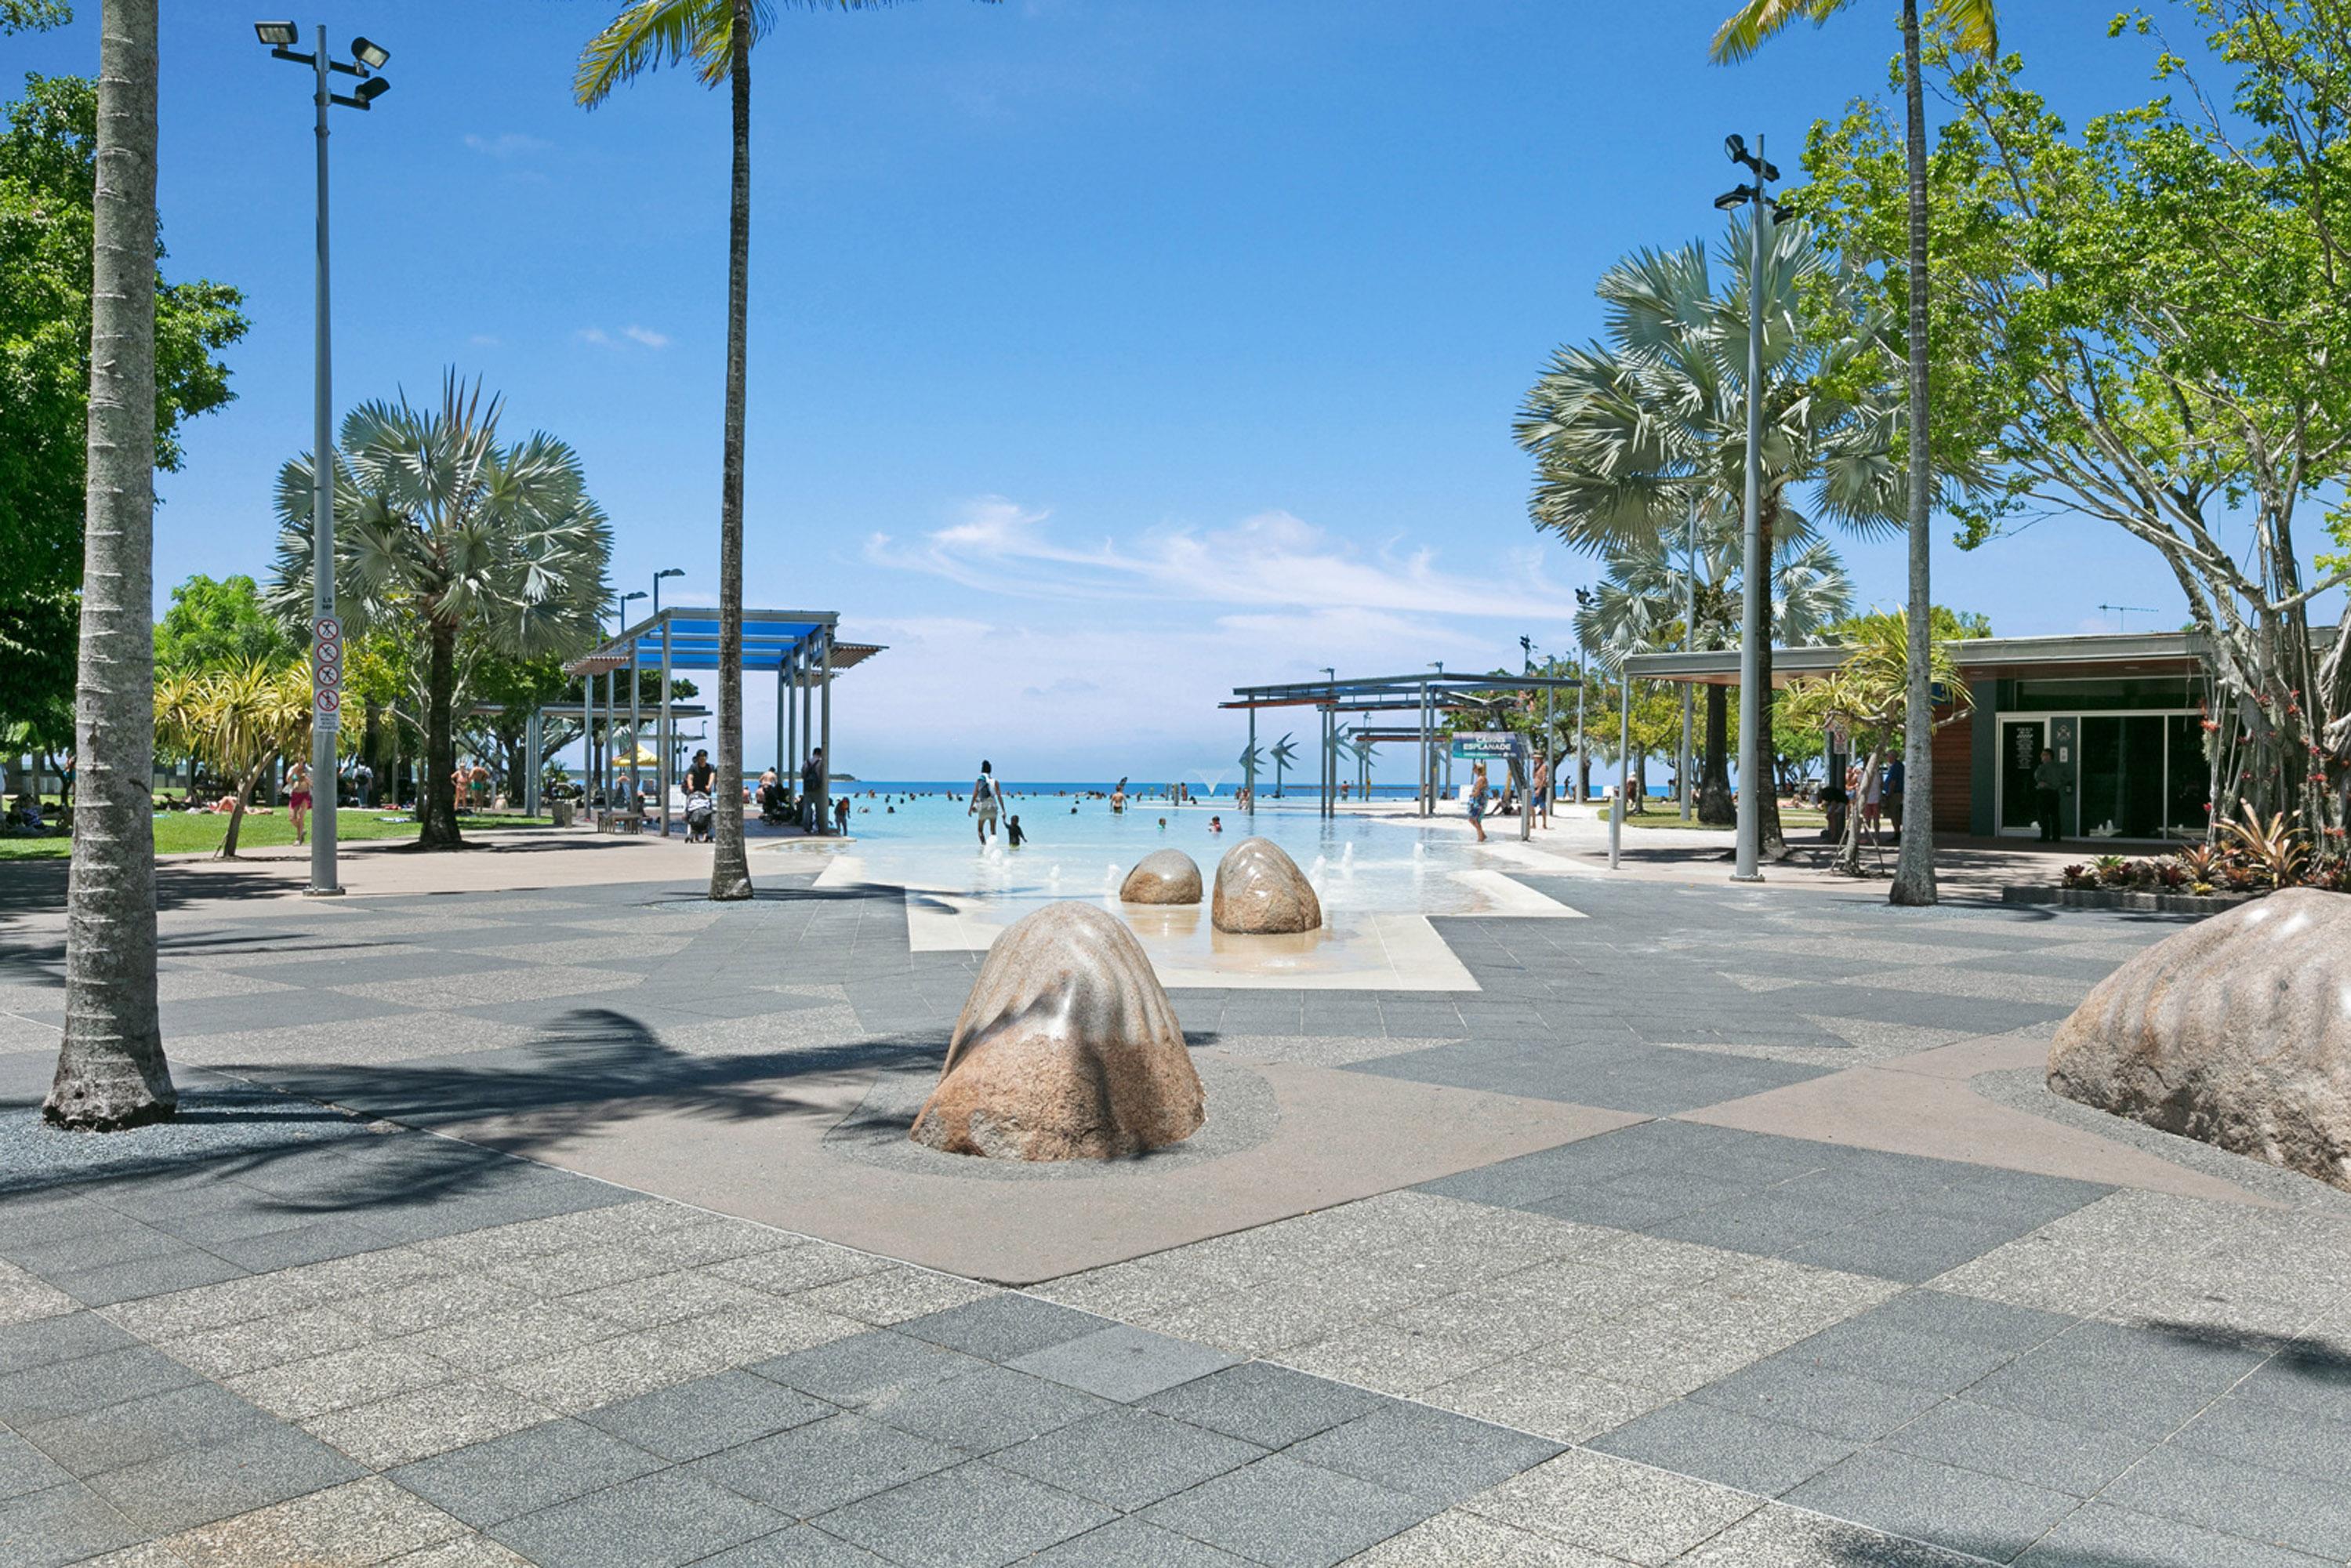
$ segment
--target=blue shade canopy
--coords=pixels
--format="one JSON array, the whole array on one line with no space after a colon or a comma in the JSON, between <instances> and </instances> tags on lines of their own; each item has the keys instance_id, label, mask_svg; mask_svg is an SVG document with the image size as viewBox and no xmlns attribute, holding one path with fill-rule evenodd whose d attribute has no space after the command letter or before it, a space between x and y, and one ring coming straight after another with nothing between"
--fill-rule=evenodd
<instances>
[{"instance_id":1,"label":"blue shade canopy","mask_svg":"<svg viewBox=\"0 0 2351 1568\"><path fill-rule=\"evenodd\" d=\"M718 666L719 626L715 609L705 606L667 607L565 666L569 674L597 675L634 664L658 670L662 662L665 631L672 671L716 670ZM836 632L839 612L747 609L744 613L743 664L746 672L781 672L798 653L805 664L815 664L824 640ZM882 651L878 646L832 642L830 664L836 673Z\"/></svg>"}]
</instances>

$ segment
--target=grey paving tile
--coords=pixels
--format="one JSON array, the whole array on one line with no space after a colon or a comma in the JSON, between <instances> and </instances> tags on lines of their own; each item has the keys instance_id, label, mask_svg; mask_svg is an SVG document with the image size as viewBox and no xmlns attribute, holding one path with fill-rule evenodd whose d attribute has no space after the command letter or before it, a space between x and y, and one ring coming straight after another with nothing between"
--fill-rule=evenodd
<instances>
[{"instance_id":1,"label":"grey paving tile","mask_svg":"<svg viewBox=\"0 0 2351 1568\"><path fill-rule=\"evenodd\" d=\"M1280 1448L1395 1403L1376 1394L1264 1362L1248 1362L1166 1389L1140 1401L1143 1407L1269 1448Z\"/></svg>"},{"instance_id":2,"label":"grey paving tile","mask_svg":"<svg viewBox=\"0 0 2351 1568\"><path fill-rule=\"evenodd\" d=\"M55 1568L133 1544L145 1534L80 1483L71 1482L0 1501L0 1543L5 1543L11 1568Z\"/></svg>"},{"instance_id":3,"label":"grey paving tile","mask_svg":"<svg viewBox=\"0 0 2351 1568\"><path fill-rule=\"evenodd\" d=\"M24 1437L12 1432L0 1431L0 1501L61 1485L75 1479L73 1474Z\"/></svg>"},{"instance_id":4,"label":"grey paving tile","mask_svg":"<svg viewBox=\"0 0 2351 1568\"><path fill-rule=\"evenodd\" d=\"M1906 1424L1940 1401L1936 1391L1884 1382L1814 1365L1792 1353L1782 1353L1697 1391L1690 1398L1704 1404L1859 1443L1876 1438Z\"/></svg>"},{"instance_id":5,"label":"grey paving tile","mask_svg":"<svg viewBox=\"0 0 2351 1568\"><path fill-rule=\"evenodd\" d=\"M541 1509L592 1490L612 1487L658 1469L663 1462L653 1455L580 1421L554 1421L391 1470L390 1479L477 1529Z\"/></svg>"},{"instance_id":6,"label":"grey paving tile","mask_svg":"<svg viewBox=\"0 0 2351 1568\"><path fill-rule=\"evenodd\" d=\"M784 1528L789 1521L775 1512L681 1469L644 1476L507 1521L492 1528L488 1534L545 1568L675 1568Z\"/></svg>"},{"instance_id":7,"label":"grey paving tile","mask_svg":"<svg viewBox=\"0 0 2351 1568\"><path fill-rule=\"evenodd\" d=\"M1138 1517L1271 1568L1328 1568L1416 1523L1435 1510L1422 1500L1370 1482L1276 1454L1151 1506Z\"/></svg>"},{"instance_id":8,"label":"grey paving tile","mask_svg":"<svg viewBox=\"0 0 2351 1568\"><path fill-rule=\"evenodd\" d=\"M2132 1435L2072 1424L1982 1405L1962 1397L1943 1402L1880 1441L1883 1447L1945 1463L2086 1498L2092 1497L2147 1451L2148 1440Z\"/></svg>"},{"instance_id":9,"label":"grey paving tile","mask_svg":"<svg viewBox=\"0 0 2351 1568\"><path fill-rule=\"evenodd\" d=\"M1959 1338L1907 1328L1882 1319L1874 1310L1834 1325L1781 1354L1786 1357L1879 1381L1954 1394L2009 1363L2019 1352L1991 1347Z\"/></svg>"},{"instance_id":10,"label":"grey paving tile","mask_svg":"<svg viewBox=\"0 0 2351 1568\"><path fill-rule=\"evenodd\" d=\"M167 1534L261 1508L365 1476L365 1469L296 1427L274 1427L214 1446L176 1451L91 1478L88 1484L132 1523L152 1535Z\"/></svg>"},{"instance_id":11,"label":"grey paving tile","mask_svg":"<svg viewBox=\"0 0 2351 1568\"><path fill-rule=\"evenodd\" d=\"M1246 1568L1244 1560L1211 1546L1136 1519L1120 1519L1040 1552L1030 1561L1040 1568Z\"/></svg>"},{"instance_id":12,"label":"grey paving tile","mask_svg":"<svg viewBox=\"0 0 2351 1568\"><path fill-rule=\"evenodd\" d=\"M862 1410L872 1418L975 1455L982 1455L1044 1434L1113 1406L1107 1401L1069 1385L991 1364L961 1376L888 1390L866 1401Z\"/></svg>"},{"instance_id":13,"label":"grey paving tile","mask_svg":"<svg viewBox=\"0 0 2351 1568\"><path fill-rule=\"evenodd\" d=\"M2288 1471L2323 1480L2351 1481L2351 1424L2305 1411L2290 1416L2273 1406L2230 1396L2209 1407L2172 1437L2174 1443L2249 1465Z\"/></svg>"},{"instance_id":14,"label":"grey paving tile","mask_svg":"<svg viewBox=\"0 0 2351 1568\"><path fill-rule=\"evenodd\" d=\"M579 1419L672 1462L688 1461L837 1413L838 1407L767 1379L730 1370L582 1412Z\"/></svg>"},{"instance_id":15,"label":"grey paving tile","mask_svg":"<svg viewBox=\"0 0 2351 1568\"><path fill-rule=\"evenodd\" d=\"M99 1307L235 1279L252 1270L212 1252L184 1246L165 1254L86 1269L64 1270L45 1276L48 1282L90 1306Z\"/></svg>"},{"instance_id":16,"label":"grey paving tile","mask_svg":"<svg viewBox=\"0 0 2351 1568\"><path fill-rule=\"evenodd\" d=\"M805 1520L966 1460L963 1453L860 1416L845 1415L795 1427L700 1460L686 1468L692 1474L751 1498L792 1517Z\"/></svg>"},{"instance_id":17,"label":"grey paving tile","mask_svg":"<svg viewBox=\"0 0 2351 1568\"><path fill-rule=\"evenodd\" d=\"M95 1312L78 1312L0 1327L0 1377L52 1363L137 1345L138 1339Z\"/></svg>"},{"instance_id":18,"label":"grey paving tile","mask_svg":"<svg viewBox=\"0 0 2351 1568\"><path fill-rule=\"evenodd\" d=\"M992 1361L1005 1362L1111 1327L1103 1318L1018 1292L1010 1291L893 1324L898 1333Z\"/></svg>"},{"instance_id":19,"label":"grey paving tile","mask_svg":"<svg viewBox=\"0 0 2351 1568\"><path fill-rule=\"evenodd\" d=\"M991 1456L991 1463L1128 1512L1262 1458L1267 1450L1259 1446L1139 1408L1114 1406Z\"/></svg>"},{"instance_id":20,"label":"grey paving tile","mask_svg":"<svg viewBox=\"0 0 2351 1568\"><path fill-rule=\"evenodd\" d=\"M1591 1440L1590 1448L1683 1474L1768 1496L1781 1495L1852 1454L1855 1443L1815 1431L1686 1400L1671 1404Z\"/></svg>"},{"instance_id":21,"label":"grey paving tile","mask_svg":"<svg viewBox=\"0 0 2351 1568\"><path fill-rule=\"evenodd\" d=\"M2070 1495L1895 1452L1873 1449L1858 1453L1788 1494L1789 1502L1876 1529L2004 1563L2014 1559L2080 1503Z\"/></svg>"},{"instance_id":22,"label":"grey paving tile","mask_svg":"<svg viewBox=\"0 0 2351 1568\"><path fill-rule=\"evenodd\" d=\"M1873 1309L1867 1316L1874 1323L1966 1341L1980 1346L2022 1354L2070 1329L2077 1320L2070 1316L1928 1288L1907 1291Z\"/></svg>"},{"instance_id":23,"label":"grey paving tile","mask_svg":"<svg viewBox=\"0 0 2351 1568\"><path fill-rule=\"evenodd\" d=\"M2312 1568L2335 1560L2202 1529L2173 1520L2158 1519L2094 1502L2065 1518L2018 1561L2019 1568Z\"/></svg>"},{"instance_id":24,"label":"grey paving tile","mask_svg":"<svg viewBox=\"0 0 2351 1568\"><path fill-rule=\"evenodd\" d=\"M978 1358L886 1330L873 1330L749 1365L745 1370L836 1404L855 1407L890 1391L964 1375L988 1364Z\"/></svg>"},{"instance_id":25,"label":"grey paving tile","mask_svg":"<svg viewBox=\"0 0 2351 1568\"><path fill-rule=\"evenodd\" d=\"M911 1568L988 1568L1026 1559L1038 1551L1081 1534L1115 1518L1111 1509L977 1461L917 1479L820 1516L820 1527Z\"/></svg>"},{"instance_id":26,"label":"grey paving tile","mask_svg":"<svg viewBox=\"0 0 2351 1568\"><path fill-rule=\"evenodd\" d=\"M85 1413L45 1422L26 1428L26 1436L72 1473L84 1478L195 1447L218 1445L277 1427L277 1421L214 1383L199 1382Z\"/></svg>"},{"instance_id":27,"label":"grey paving tile","mask_svg":"<svg viewBox=\"0 0 2351 1568\"><path fill-rule=\"evenodd\" d=\"M722 1552L695 1564L694 1568L892 1568L884 1560L810 1525L796 1525Z\"/></svg>"},{"instance_id":28,"label":"grey paving tile","mask_svg":"<svg viewBox=\"0 0 2351 1568\"><path fill-rule=\"evenodd\" d=\"M2337 1421L2351 1421L2351 1350L2320 1340L2302 1340L2287 1344L2231 1390L2232 1397L2276 1408L2303 1411Z\"/></svg>"},{"instance_id":29,"label":"grey paving tile","mask_svg":"<svg viewBox=\"0 0 2351 1568\"><path fill-rule=\"evenodd\" d=\"M20 1430L45 1422L192 1385L199 1380L197 1375L168 1356L141 1344L65 1361L48 1362L0 1378L0 1421Z\"/></svg>"},{"instance_id":30,"label":"grey paving tile","mask_svg":"<svg viewBox=\"0 0 2351 1568\"><path fill-rule=\"evenodd\" d=\"M2339 1475L2325 1479L2241 1464L2177 1446L2157 1448L2108 1488L2100 1499L2116 1506L2285 1546L2335 1560L2351 1558L2351 1492Z\"/></svg>"},{"instance_id":31,"label":"grey paving tile","mask_svg":"<svg viewBox=\"0 0 2351 1568\"><path fill-rule=\"evenodd\" d=\"M1010 1366L1113 1400L1130 1403L1234 1364L1234 1358L1209 1346L1124 1325L1116 1325L1013 1359Z\"/></svg>"},{"instance_id":32,"label":"grey paving tile","mask_svg":"<svg viewBox=\"0 0 2351 1568\"><path fill-rule=\"evenodd\" d=\"M1562 1445L1447 1412L1398 1402L1296 1444L1285 1452L1292 1458L1356 1477L1416 1498L1436 1509L1449 1506L1562 1452Z\"/></svg>"},{"instance_id":33,"label":"grey paving tile","mask_svg":"<svg viewBox=\"0 0 2351 1568\"><path fill-rule=\"evenodd\" d=\"M2264 1359L2260 1352L2085 1321L1977 1383L1967 1392L1975 1401L2073 1423L2161 1438L2189 1420Z\"/></svg>"}]
</instances>

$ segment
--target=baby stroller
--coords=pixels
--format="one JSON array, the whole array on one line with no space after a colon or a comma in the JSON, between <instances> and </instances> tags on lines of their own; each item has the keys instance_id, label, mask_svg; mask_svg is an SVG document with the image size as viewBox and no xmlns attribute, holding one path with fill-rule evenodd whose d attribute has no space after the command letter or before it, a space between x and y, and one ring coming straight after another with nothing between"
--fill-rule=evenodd
<instances>
[{"instance_id":1,"label":"baby stroller","mask_svg":"<svg viewBox=\"0 0 2351 1568\"><path fill-rule=\"evenodd\" d=\"M770 786L762 790L761 821L767 825L778 827L788 824L792 819L787 793L779 787Z\"/></svg>"},{"instance_id":2,"label":"baby stroller","mask_svg":"<svg viewBox=\"0 0 2351 1568\"><path fill-rule=\"evenodd\" d=\"M686 841L690 842L709 842L713 837L713 803L710 795L702 791L695 791L685 797L684 810Z\"/></svg>"}]
</instances>

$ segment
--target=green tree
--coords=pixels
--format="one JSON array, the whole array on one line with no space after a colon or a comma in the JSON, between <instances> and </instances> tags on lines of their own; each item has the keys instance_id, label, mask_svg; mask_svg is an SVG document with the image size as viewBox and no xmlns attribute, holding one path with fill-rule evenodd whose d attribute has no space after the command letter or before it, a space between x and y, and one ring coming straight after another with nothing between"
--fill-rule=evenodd
<instances>
[{"instance_id":1,"label":"green tree","mask_svg":"<svg viewBox=\"0 0 2351 1568\"><path fill-rule=\"evenodd\" d=\"M732 150L730 196L727 339L721 490L717 780L710 898L737 901L752 895L742 816L742 526L747 338L751 56L755 47L772 26L778 0L632 0L583 50L574 78L575 100L592 110L617 87L662 66L692 62L705 88L726 82L730 92ZM890 0L796 0L809 9L873 9Z\"/></svg>"},{"instance_id":2,"label":"green tree","mask_svg":"<svg viewBox=\"0 0 2351 1568\"><path fill-rule=\"evenodd\" d=\"M1908 905L1932 904L1938 899L1933 859L1929 619L1931 516L1936 495L1929 439L1910 439L1907 444L1907 492L1909 674L1908 803L1890 902ZM1929 249L1926 125L1920 54L1919 0L1899 0L1905 99L1907 426L1909 433L1930 433ZM1856 0L1747 0L1719 31L1711 46L1714 59L1729 62L1748 58L1768 38L1799 18L1823 24ZM1957 47L1985 56L1997 54L1995 0L1932 0L1930 16Z\"/></svg>"},{"instance_id":3,"label":"green tree","mask_svg":"<svg viewBox=\"0 0 2351 1568\"><path fill-rule=\"evenodd\" d=\"M152 594L153 481L157 433L155 336L157 0L108 0L103 10L93 193L92 340L89 360L84 575L77 680L77 783L67 915L65 1030L44 1117L65 1126L105 1131L166 1118L176 1110L176 1096L161 1036L157 998L152 783L153 746Z\"/></svg>"},{"instance_id":4,"label":"green tree","mask_svg":"<svg viewBox=\"0 0 2351 1568\"><path fill-rule=\"evenodd\" d=\"M235 803L217 859L236 859L242 823L253 791L271 765L284 755L298 755L309 745L311 693L307 665L298 658L247 660L217 667L191 679L172 678L169 684L170 708L159 716L158 730L181 739L235 779Z\"/></svg>"},{"instance_id":5,"label":"green tree","mask_svg":"<svg viewBox=\"0 0 2351 1568\"><path fill-rule=\"evenodd\" d=\"M607 519L590 494L573 449L541 431L508 445L499 443L501 402L451 373L445 376L439 407L421 412L402 400L365 403L345 418L337 458L336 541L339 604L356 635L365 637L375 626L413 626L422 643L426 774L420 789L420 844L428 849L457 848L453 710L458 694L461 634L469 632L482 646L513 657L573 656L597 643L611 538ZM276 506L282 524L271 603L288 621L306 614L311 599L312 463L308 454L280 469Z\"/></svg>"},{"instance_id":6,"label":"green tree","mask_svg":"<svg viewBox=\"0 0 2351 1568\"><path fill-rule=\"evenodd\" d=\"M1538 527L1558 532L1570 547L1607 557L1637 549L1671 551L1695 516L1701 538L1716 538L1738 528L1744 495L1749 247L1741 220L1721 247L1730 276L1718 290L1703 245L1637 252L1610 269L1598 287L1608 313L1604 342L1561 349L1527 397L1514 432L1537 464L1530 513ZM1779 540L1808 540L1814 533L1812 511L1861 534L1894 528L1907 513L1903 475L1893 460L1899 413L1876 367L1886 358L1892 321L1866 301L1804 225L1779 225L1765 215L1761 524L1767 559L1779 559ZM1775 797L1767 788L1761 811L1766 848L1782 846ZM1814 331L1824 299L1842 303L1835 331ZM1767 620L1762 670L1769 683L1771 626Z\"/></svg>"},{"instance_id":7,"label":"green tree","mask_svg":"<svg viewBox=\"0 0 2351 1568\"><path fill-rule=\"evenodd\" d=\"M2314 628L2312 603L2351 580L2351 552L2330 552L2314 534L2351 548L2351 313L2343 308L2351 267L2351 41L2339 7L2290 0L2188 0L2210 68L2166 48L2156 63L2162 95L2071 129L2019 80L2023 62L1931 50L1939 92L1955 106L1928 164L1938 281L1930 331L1938 399L1938 445L1980 444L1997 465L2001 485L1961 513L1963 544L1982 543L2019 519L2066 515L2111 524L2158 554L2186 600L2210 683L2216 821L2239 810L2296 813L2310 831L2343 828L2351 771L2351 674L2341 612ZM1842 248L1864 260L1884 256L1894 238L1903 152L1885 118L1865 106L1815 128L1807 158L1813 183L1796 197Z\"/></svg>"},{"instance_id":8,"label":"green tree","mask_svg":"<svg viewBox=\"0 0 2351 1568\"><path fill-rule=\"evenodd\" d=\"M1907 612L1872 612L1847 624L1851 653L1837 672L1795 684L1786 695L1786 710L1799 727L1817 733L1834 727L1848 731L1865 779L1881 771L1891 748L1901 744L1907 752L1913 707L1909 684L1911 640ZM1962 716L1970 707L1970 695L1946 642L1929 639L1929 685L1943 685L1952 693L1951 717ZM1859 811L1851 811L1838 868L1860 876ZM1906 766L1906 795L1918 769L1913 761ZM1906 811L1916 809L1915 800L1907 803Z\"/></svg>"},{"instance_id":9,"label":"green tree","mask_svg":"<svg viewBox=\"0 0 2351 1568\"><path fill-rule=\"evenodd\" d=\"M172 589L171 604L154 630L155 662L159 671L198 672L256 661L279 664L298 656L301 651L281 620L271 614L253 577L238 574L218 580L197 573Z\"/></svg>"},{"instance_id":10,"label":"green tree","mask_svg":"<svg viewBox=\"0 0 2351 1568\"><path fill-rule=\"evenodd\" d=\"M85 429L89 418L99 89L89 78L26 76L24 97L0 109L0 715L49 732L70 726L83 549ZM180 466L182 422L229 401L226 368L214 356L246 329L236 291L207 282L166 285L158 277L154 290L154 463L167 471Z\"/></svg>"}]
</instances>

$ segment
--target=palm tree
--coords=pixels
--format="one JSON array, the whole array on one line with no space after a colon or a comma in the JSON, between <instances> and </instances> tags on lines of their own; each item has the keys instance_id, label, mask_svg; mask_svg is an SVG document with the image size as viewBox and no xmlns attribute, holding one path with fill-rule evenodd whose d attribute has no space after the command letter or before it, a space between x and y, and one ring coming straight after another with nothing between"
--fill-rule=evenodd
<instances>
[{"instance_id":1,"label":"palm tree","mask_svg":"<svg viewBox=\"0 0 2351 1568\"><path fill-rule=\"evenodd\" d=\"M235 859L245 814L252 791L271 765L282 755L300 755L309 743L311 695L308 670L301 661L274 664L257 658L201 676L184 695L170 726L236 781L233 810L217 859Z\"/></svg>"},{"instance_id":2,"label":"palm tree","mask_svg":"<svg viewBox=\"0 0 2351 1568\"><path fill-rule=\"evenodd\" d=\"M1929 447L1928 238L1926 133L1920 54L1919 0L1900 0L1905 75L1908 214L1907 324L1908 541L1907 803L1896 876L1888 898L1896 904L1922 905L1938 902L1933 852L1931 659L1930 523L1934 489ZM1822 25L1855 0L1747 0L1716 34L1710 51L1717 61L1734 62L1751 57L1763 41L1800 17ZM1932 0L1930 16L1961 50L1986 55L1997 53L1996 0Z\"/></svg>"},{"instance_id":3,"label":"palm tree","mask_svg":"<svg viewBox=\"0 0 2351 1568\"><path fill-rule=\"evenodd\" d=\"M1276 798L1280 799L1282 795L1282 780L1287 767L1294 762L1296 756L1296 748L1290 734L1287 734L1273 747L1271 754L1276 772Z\"/></svg>"},{"instance_id":4,"label":"palm tree","mask_svg":"<svg viewBox=\"0 0 2351 1568\"><path fill-rule=\"evenodd\" d=\"M1826 676L1800 683L1788 695L1790 721L1816 730L1840 727L1849 731L1865 779L1878 774L1889 748L1899 737L1907 750L1915 713L1909 677L1912 641L1907 612L1868 614L1844 628L1852 652L1838 670ZM1971 699L1947 643L1929 641L1928 666L1931 681L1945 685L1954 695L1954 717L1967 711ZM1846 835L1836 867L1851 875L1861 875L1858 810L1848 813Z\"/></svg>"},{"instance_id":5,"label":"palm tree","mask_svg":"<svg viewBox=\"0 0 2351 1568\"><path fill-rule=\"evenodd\" d=\"M87 434L85 562L78 668L77 780L68 906L66 1017L61 1049L43 1114L54 1124L110 1130L167 1118L177 1107L158 1019L152 786L153 665L152 572L156 409L154 350L158 47L156 0L106 0L102 6L93 232L92 329Z\"/></svg>"},{"instance_id":6,"label":"palm tree","mask_svg":"<svg viewBox=\"0 0 2351 1568\"><path fill-rule=\"evenodd\" d=\"M1636 252L1604 274L1597 290L1606 307L1605 342L1561 350L1529 394L1514 429L1518 440L1538 461L1530 512L1537 527L1560 533L1570 547L1609 558L1673 549L1695 510L1707 535L1728 530L1744 505L1748 246L1744 218L1734 223L1720 253L1731 275L1718 291L1703 245ZM1892 460L1899 413L1866 369L1891 340L1891 320L1867 302L1801 224L1780 225L1764 214L1761 525L1766 559L1779 560L1781 543L1801 544L1814 537L1814 522L1799 502L1808 495L1821 516L1864 535L1896 528L1905 514L1904 477ZM1810 302L1823 295L1841 298L1845 329L1824 343L1803 330ZM1764 845L1782 847L1774 790L1760 780ZM1761 675L1769 689L1772 622L1766 621ZM1768 703L1761 755L1771 756Z\"/></svg>"},{"instance_id":7,"label":"palm tree","mask_svg":"<svg viewBox=\"0 0 2351 1568\"><path fill-rule=\"evenodd\" d=\"M460 682L460 632L496 653L520 658L576 655L599 642L611 539L608 519L587 492L583 471L572 448L541 432L503 447L497 439L502 403L452 373L446 375L438 409L421 412L402 400L365 403L344 420L337 460L337 564L339 601L353 641L378 628L413 626L424 645L425 778L419 791L420 845L430 850L461 847L455 810L453 708ZM282 524L271 603L283 615L301 614L310 601L311 462L308 455L287 463L278 477L277 507Z\"/></svg>"},{"instance_id":8,"label":"palm tree","mask_svg":"<svg viewBox=\"0 0 2351 1568\"><path fill-rule=\"evenodd\" d=\"M1611 662L1625 653L1667 651L1687 646L1721 649L1736 641L1740 628L1740 583L1743 552L1738 528L1718 525L1702 536L1696 566L1659 539L1642 544L1605 561L1603 580L1574 619L1580 641L1606 649ZM1769 612L1779 641L1792 645L1818 643L1831 626L1851 615L1853 586L1834 549L1823 538L1782 539L1775 553ZM1705 742L1701 755L1698 816L1700 822L1721 827L1736 820L1729 777L1729 687L1710 683L1705 690ZM1695 629L1685 644L1684 615L1695 605Z\"/></svg>"},{"instance_id":9,"label":"palm tree","mask_svg":"<svg viewBox=\"0 0 2351 1568\"><path fill-rule=\"evenodd\" d=\"M750 181L750 61L752 49L773 25L778 0L633 0L584 47L574 76L574 100L592 110L618 86L663 66L693 62L705 87L729 85L732 125L727 333L720 531L718 793L715 803L714 859L709 897L717 901L752 896L742 818L742 523L746 407ZM892 0L790 0L809 9L872 9Z\"/></svg>"}]
</instances>

